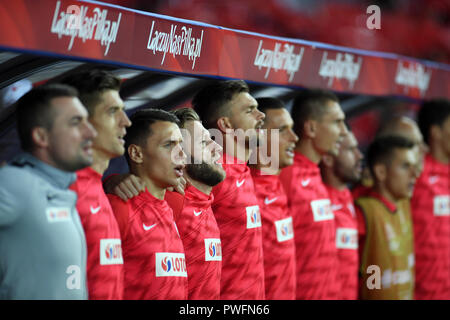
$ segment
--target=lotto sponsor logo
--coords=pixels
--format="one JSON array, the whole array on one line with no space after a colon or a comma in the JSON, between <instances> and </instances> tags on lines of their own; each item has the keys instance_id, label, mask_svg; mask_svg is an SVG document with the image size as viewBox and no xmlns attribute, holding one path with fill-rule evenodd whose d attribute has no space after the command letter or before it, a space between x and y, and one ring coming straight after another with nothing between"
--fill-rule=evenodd
<instances>
[{"instance_id":1,"label":"lotto sponsor logo","mask_svg":"<svg viewBox=\"0 0 450 320\"><path fill-rule=\"evenodd\" d=\"M49 223L53 223L60 222L69 221L70 219L70 208L66 207L52 207L46 209L46 216Z\"/></svg>"},{"instance_id":2,"label":"lotto sponsor logo","mask_svg":"<svg viewBox=\"0 0 450 320\"><path fill-rule=\"evenodd\" d=\"M178 277L187 277L187 271L186 266L185 257L184 253L172 253L163 252L159 253L156 253L155 258L155 263L156 277L167 277L171 276Z\"/></svg>"},{"instance_id":3,"label":"lotto sponsor logo","mask_svg":"<svg viewBox=\"0 0 450 320\"><path fill-rule=\"evenodd\" d=\"M275 221L276 233L278 242L283 242L292 239L294 235L292 217L291 217L286 218L281 220Z\"/></svg>"},{"instance_id":4,"label":"lotto sponsor logo","mask_svg":"<svg viewBox=\"0 0 450 320\"><path fill-rule=\"evenodd\" d=\"M123 260L121 244L121 239L100 239L100 265L110 265L123 264Z\"/></svg>"},{"instance_id":5,"label":"lotto sponsor logo","mask_svg":"<svg viewBox=\"0 0 450 320\"><path fill-rule=\"evenodd\" d=\"M310 203L312 210L313 214L313 218L315 222L330 220L334 220L334 215L332 210L331 207L331 203L329 199L318 199L320 200L315 200Z\"/></svg>"},{"instance_id":6,"label":"lotto sponsor logo","mask_svg":"<svg viewBox=\"0 0 450 320\"><path fill-rule=\"evenodd\" d=\"M222 261L222 257L221 240L216 238L206 238L204 239L205 245L205 261Z\"/></svg>"},{"instance_id":7,"label":"lotto sponsor logo","mask_svg":"<svg viewBox=\"0 0 450 320\"><path fill-rule=\"evenodd\" d=\"M261 217L258 204L257 206L252 206L246 207L247 221L247 229L261 227Z\"/></svg>"},{"instance_id":8,"label":"lotto sponsor logo","mask_svg":"<svg viewBox=\"0 0 450 320\"><path fill-rule=\"evenodd\" d=\"M433 206L434 210L433 211L435 216L446 216L450 215L450 195L438 195L440 196L435 196L433 200Z\"/></svg>"},{"instance_id":9,"label":"lotto sponsor logo","mask_svg":"<svg viewBox=\"0 0 450 320\"><path fill-rule=\"evenodd\" d=\"M337 228L336 233L336 247L339 249L351 249L356 250L358 247L358 242L357 231L356 229L348 228Z\"/></svg>"}]
</instances>

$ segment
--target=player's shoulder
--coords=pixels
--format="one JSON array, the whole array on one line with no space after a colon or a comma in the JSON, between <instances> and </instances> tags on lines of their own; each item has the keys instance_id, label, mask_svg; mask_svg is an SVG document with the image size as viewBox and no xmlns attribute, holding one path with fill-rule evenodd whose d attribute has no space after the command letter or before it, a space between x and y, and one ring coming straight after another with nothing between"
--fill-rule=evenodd
<instances>
[{"instance_id":1,"label":"player's shoulder","mask_svg":"<svg viewBox=\"0 0 450 320\"><path fill-rule=\"evenodd\" d=\"M8 190L12 193L16 192L16 191L23 195L24 190L30 188L41 179L30 171L22 167L18 167L13 165L8 165L0 168L0 188L4 188Z\"/></svg>"}]
</instances>

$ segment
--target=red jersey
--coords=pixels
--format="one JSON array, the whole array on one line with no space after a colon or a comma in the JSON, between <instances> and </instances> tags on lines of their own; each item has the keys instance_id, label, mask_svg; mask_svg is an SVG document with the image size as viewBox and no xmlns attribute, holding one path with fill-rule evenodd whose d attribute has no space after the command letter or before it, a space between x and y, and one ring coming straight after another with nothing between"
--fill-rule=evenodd
<instances>
[{"instance_id":1,"label":"red jersey","mask_svg":"<svg viewBox=\"0 0 450 320\"><path fill-rule=\"evenodd\" d=\"M450 165L439 163L428 154L425 158L424 168L422 173L416 182L411 203L412 214L414 229L414 233L416 264L416 284L415 299L450 299Z\"/></svg>"},{"instance_id":2,"label":"red jersey","mask_svg":"<svg viewBox=\"0 0 450 320\"><path fill-rule=\"evenodd\" d=\"M263 175L260 170L251 169L255 189L261 211L263 240L264 265L265 281L265 291L266 299L271 300L293 300L296 298L295 255L295 245L292 218L288 206L286 194L282 186L278 175Z\"/></svg>"},{"instance_id":3,"label":"red jersey","mask_svg":"<svg viewBox=\"0 0 450 320\"><path fill-rule=\"evenodd\" d=\"M255 299L260 300L264 299L264 274L262 241L261 218L250 170L246 164L231 156L224 154L223 161L223 166L226 172L226 179L213 188L214 199L212 207L220 232L222 245L222 254L221 299L230 300L244 299L249 300Z\"/></svg>"},{"instance_id":4,"label":"red jersey","mask_svg":"<svg viewBox=\"0 0 450 320\"><path fill-rule=\"evenodd\" d=\"M358 271L359 267L358 250L358 222L355 211L352 195L348 189L338 190L330 186L326 185L331 201L331 207L334 213L336 229L336 245L339 263L338 274L338 278L341 284L340 299L349 300L356 300L358 297Z\"/></svg>"},{"instance_id":5,"label":"red jersey","mask_svg":"<svg viewBox=\"0 0 450 320\"><path fill-rule=\"evenodd\" d=\"M124 283L124 299L131 300L182 300L187 298L187 274L184 250L173 216L172 210L165 200L160 200L156 198L146 190L135 197L125 202L115 195L107 195L110 201L118 222L122 239L125 278Z\"/></svg>"},{"instance_id":6,"label":"red jersey","mask_svg":"<svg viewBox=\"0 0 450 320\"><path fill-rule=\"evenodd\" d=\"M294 164L282 170L280 177L288 197L288 202L293 219L296 248L296 265L297 275L296 298L302 300L337 299L340 288L337 280L337 252L335 240L335 222L328 193L322 181L318 165L314 163L302 154L295 152Z\"/></svg>"},{"instance_id":7,"label":"red jersey","mask_svg":"<svg viewBox=\"0 0 450 320\"><path fill-rule=\"evenodd\" d=\"M185 249L187 271L189 275L188 282L188 300L216 300L220 298L220 282L222 262L222 257L220 235L219 229L213 213L211 207L214 198L212 194L208 196L193 186L189 185L185 190L185 197L176 192L166 192L165 199L174 212L174 217Z\"/></svg>"},{"instance_id":8,"label":"red jersey","mask_svg":"<svg viewBox=\"0 0 450 320\"><path fill-rule=\"evenodd\" d=\"M108 199L103 190L101 176L98 172L89 167L77 171L77 181L69 188L78 194L77 208L85 233L88 254L87 259L87 279L89 298L93 300L119 299L123 299L123 264L120 231Z\"/></svg>"}]
</instances>

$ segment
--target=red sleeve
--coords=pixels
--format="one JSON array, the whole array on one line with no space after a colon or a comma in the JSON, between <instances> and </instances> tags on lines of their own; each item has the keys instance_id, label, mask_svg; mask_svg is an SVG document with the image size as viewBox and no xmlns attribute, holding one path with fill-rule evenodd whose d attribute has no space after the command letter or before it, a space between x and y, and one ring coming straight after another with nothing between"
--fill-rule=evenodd
<instances>
[{"instance_id":1,"label":"red sleeve","mask_svg":"<svg viewBox=\"0 0 450 320\"><path fill-rule=\"evenodd\" d=\"M281 172L279 176L280 181L285 192L288 196L288 202L290 199L290 192L292 176L293 176L292 171L293 166L289 166L289 167L284 168Z\"/></svg>"},{"instance_id":2,"label":"red sleeve","mask_svg":"<svg viewBox=\"0 0 450 320\"><path fill-rule=\"evenodd\" d=\"M184 196L180 194L177 192L166 191L164 200L166 200L168 204L172 209L173 211L174 219L177 221L181 213L184 206Z\"/></svg>"},{"instance_id":3,"label":"red sleeve","mask_svg":"<svg viewBox=\"0 0 450 320\"><path fill-rule=\"evenodd\" d=\"M124 201L119 197L115 195L109 194L107 194L108 199L110 203L117 222L120 230L121 237L124 239L128 230L129 208L128 203Z\"/></svg>"}]
</instances>

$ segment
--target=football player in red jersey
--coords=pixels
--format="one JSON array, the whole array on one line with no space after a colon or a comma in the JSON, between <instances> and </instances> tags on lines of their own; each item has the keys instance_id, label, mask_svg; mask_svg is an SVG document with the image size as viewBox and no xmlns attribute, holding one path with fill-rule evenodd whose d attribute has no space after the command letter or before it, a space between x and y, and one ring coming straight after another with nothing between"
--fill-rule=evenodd
<instances>
[{"instance_id":1,"label":"football player in red jersey","mask_svg":"<svg viewBox=\"0 0 450 320\"><path fill-rule=\"evenodd\" d=\"M217 222L220 230L222 251L221 299L233 300L244 299L265 299L261 217L250 171L247 162L251 152L250 146L258 144L260 129L265 115L258 110L256 100L250 95L248 87L244 81L219 81L207 86L195 95L192 102L194 109L199 115L205 125L223 148L224 152L222 160L226 175L225 180L213 188L214 201L212 207Z\"/></svg>"},{"instance_id":2,"label":"football player in red jersey","mask_svg":"<svg viewBox=\"0 0 450 320\"><path fill-rule=\"evenodd\" d=\"M266 115L263 128L267 130L267 138L266 142L267 152L260 147L258 151L259 155L257 164L250 166L256 193L261 211L263 240L265 286L266 300L292 300L296 298L295 247L292 219L288 206L287 197L279 179L281 169L293 164L295 143L299 140L297 136L293 131L293 120L281 100L274 98L257 98L259 110Z\"/></svg>"},{"instance_id":3,"label":"football player in red jersey","mask_svg":"<svg viewBox=\"0 0 450 320\"><path fill-rule=\"evenodd\" d=\"M424 102L418 114L418 123L425 141L429 147L429 151L425 157L423 172L416 182L411 203L414 226L414 234L416 265L416 280L415 299L450 299L450 101L441 99Z\"/></svg>"},{"instance_id":4,"label":"football player in red jersey","mask_svg":"<svg viewBox=\"0 0 450 320\"><path fill-rule=\"evenodd\" d=\"M222 261L220 231L211 208L214 197L211 192L213 187L225 179L225 172L218 161L221 156L222 148L212 140L209 133L203 126L197 113L191 108L181 108L173 112L180 121L180 125L183 138L183 148L187 155L189 160L185 168L184 176L188 184L184 192L184 197L178 192L167 192L165 199L174 211L174 215L185 250L188 279L188 300L211 300L220 298L220 284Z\"/></svg>"},{"instance_id":5,"label":"football player in red jersey","mask_svg":"<svg viewBox=\"0 0 450 320\"><path fill-rule=\"evenodd\" d=\"M119 94L120 84L120 79L105 71L95 69L71 74L60 81L78 89L80 99L87 109L89 114L89 120L98 133L93 142L93 163L90 167L77 171L77 181L70 187L78 194L77 207L85 232L88 251L87 268L89 299L123 299L123 262L121 246L120 232L110 205L102 186L102 176L109 164L110 159L123 155L125 150L123 137L131 123L124 111L124 104Z\"/></svg>"},{"instance_id":6,"label":"football player in red jersey","mask_svg":"<svg viewBox=\"0 0 450 320\"><path fill-rule=\"evenodd\" d=\"M287 193L289 205L293 218L296 249L297 299L339 299L339 284L337 280L337 251L335 241L335 223L328 192L322 181L318 165L323 155L330 153L337 153L342 139L347 131L344 122L345 116L339 104L338 99L333 93L322 90L304 90L295 98L291 115L294 121L294 131L300 137L294 152L294 164L282 170L280 177Z\"/></svg>"},{"instance_id":7,"label":"football player in red jersey","mask_svg":"<svg viewBox=\"0 0 450 320\"><path fill-rule=\"evenodd\" d=\"M125 278L124 283L124 299L166 299L171 300L187 298L187 274L184 250L173 216L173 211L164 199L167 188L176 185L183 174L184 164L186 157L182 149L182 138L177 119L173 114L162 110L154 109L144 109L134 113L131 118L133 123L125 136L126 156L130 168L130 172L139 177L145 187L145 191L126 202L114 195L107 195L110 201L119 226L122 239Z\"/></svg>"},{"instance_id":8,"label":"football player in red jersey","mask_svg":"<svg viewBox=\"0 0 450 320\"><path fill-rule=\"evenodd\" d=\"M358 270L359 266L358 261L358 224L353 203L353 198L347 184L352 184L357 182L361 179L363 155L358 148L358 143L353 133L349 131L342 141L337 155L329 154L323 156L320 166L322 178L330 196L331 208L334 214L336 227L336 246L338 253L339 267L337 268L338 272L338 279L341 283L340 298L346 300L356 300L358 297Z\"/></svg>"}]
</instances>

